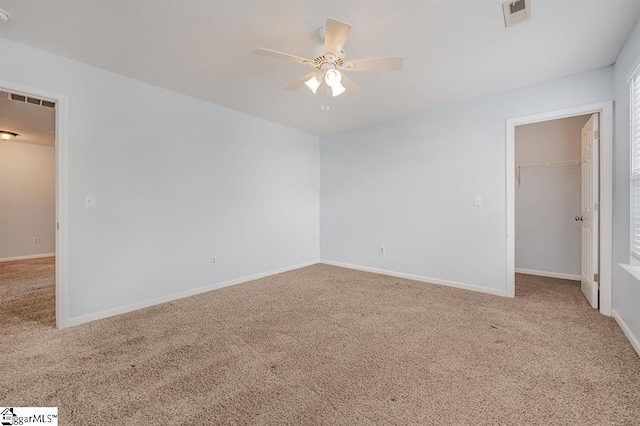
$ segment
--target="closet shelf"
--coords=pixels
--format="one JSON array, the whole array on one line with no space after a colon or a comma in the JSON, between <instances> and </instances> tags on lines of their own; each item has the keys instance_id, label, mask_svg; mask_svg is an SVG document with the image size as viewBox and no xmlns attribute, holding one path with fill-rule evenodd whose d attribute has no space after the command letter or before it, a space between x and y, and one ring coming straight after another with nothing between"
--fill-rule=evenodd
<instances>
[{"instance_id":1,"label":"closet shelf","mask_svg":"<svg viewBox=\"0 0 640 426\"><path fill-rule=\"evenodd\" d=\"M528 168L545 168L550 167L567 166L578 165L582 162L579 160L574 160L570 161L564 161L541 163L531 164L515 165L516 171L516 178L519 188L521 185L521 170Z\"/></svg>"},{"instance_id":2,"label":"closet shelf","mask_svg":"<svg viewBox=\"0 0 640 426\"><path fill-rule=\"evenodd\" d=\"M580 164L580 160L574 160L570 161L565 161L553 162L541 163L531 164L517 165L516 168L523 168L544 167L565 166L572 165L576 165Z\"/></svg>"}]
</instances>

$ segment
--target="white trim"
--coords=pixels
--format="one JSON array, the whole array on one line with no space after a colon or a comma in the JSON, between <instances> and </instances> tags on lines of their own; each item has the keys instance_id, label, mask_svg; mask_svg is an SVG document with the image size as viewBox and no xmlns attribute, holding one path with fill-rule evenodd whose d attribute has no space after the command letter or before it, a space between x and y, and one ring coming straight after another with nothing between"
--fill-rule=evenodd
<instances>
[{"instance_id":1,"label":"white trim","mask_svg":"<svg viewBox=\"0 0 640 426\"><path fill-rule=\"evenodd\" d=\"M270 271L251 275L203 287L152 299L94 313L71 318L68 319L67 326L74 326L109 317L126 313L164 303L222 288L239 284L282 273L314 265L320 263L316 260L307 262Z\"/></svg>"},{"instance_id":2,"label":"white trim","mask_svg":"<svg viewBox=\"0 0 640 426\"><path fill-rule=\"evenodd\" d=\"M618 312L612 309L612 315L628 339L638 355L640 356L640 340L633 334L631 330L625 322L618 313Z\"/></svg>"},{"instance_id":3,"label":"white trim","mask_svg":"<svg viewBox=\"0 0 640 426\"><path fill-rule=\"evenodd\" d=\"M630 261L633 265L637 265L640 260L640 256L636 252L635 243L633 235L635 231L635 220L636 214L634 210L634 201L635 197L631 185L633 178L634 180L633 173L634 166L633 162L635 139L634 135L635 121L634 94L635 88L631 81L636 75L636 69L627 82L629 91L629 102L630 106L629 111L629 138L630 144L628 165L630 170L628 183L630 184L629 190L630 206L629 210L630 218L629 222L630 226L630 235L631 235L629 247L630 255Z\"/></svg>"},{"instance_id":4,"label":"white trim","mask_svg":"<svg viewBox=\"0 0 640 426\"><path fill-rule=\"evenodd\" d=\"M612 310L612 246L613 224L613 101L604 102L509 119L506 120L506 230L507 241L506 270L507 293L508 297L515 297L515 188L513 175L515 168L515 127L519 125L528 124L588 114L600 114L601 129L600 152L600 306L599 310L604 315L611 316Z\"/></svg>"},{"instance_id":5,"label":"white trim","mask_svg":"<svg viewBox=\"0 0 640 426\"><path fill-rule=\"evenodd\" d=\"M28 86L18 83L0 79L0 90L23 94L51 101L56 103L55 111L56 115L55 119L56 139L55 143L56 163L56 221L59 225L56 234L56 328L66 328L68 315L67 308L68 238L68 171L67 167L68 161L68 99L66 95Z\"/></svg>"},{"instance_id":6,"label":"white trim","mask_svg":"<svg viewBox=\"0 0 640 426\"><path fill-rule=\"evenodd\" d=\"M613 308L613 185L613 159L614 155L613 148L614 129L613 122L613 102L607 102L602 105L601 111L600 168L600 275L599 311L604 315L611 316Z\"/></svg>"},{"instance_id":7,"label":"white trim","mask_svg":"<svg viewBox=\"0 0 640 426\"><path fill-rule=\"evenodd\" d=\"M516 177L515 173L515 124L509 119L507 119L506 126L506 221L506 284L506 295L511 298L515 297L515 181Z\"/></svg>"},{"instance_id":8,"label":"white trim","mask_svg":"<svg viewBox=\"0 0 640 426\"><path fill-rule=\"evenodd\" d=\"M638 56L634 62L630 72L627 76L626 80L626 84L629 84L630 82L633 78L640 70L640 55L638 55Z\"/></svg>"},{"instance_id":9,"label":"white trim","mask_svg":"<svg viewBox=\"0 0 640 426\"><path fill-rule=\"evenodd\" d=\"M22 256L10 257L4 258L0 258L0 262L7 262L25 260L35 259L46 258L55 257L55 253L47 253L45 254L28 255Z\"/></svg>"},{"instance_id":10,"label":"white trim","mask_svg":"<svg viewBox=\"0 0 640 426\"><path fill-rule=\"evenodd\" d=\"M502 289L498 289L475 285L451 281L404 273L385 270L369 267L321 259L319 263L335 266L367 272L412 280L432 284L440 285L489 294L499 296L506 296L506 291Z\"/></svg>"},{"instance_id":11,"label":"white trim","mask_svg":"<svg viewBox=\"0 0 640 426\"><path fill-rule=\"evenodd\" d=\"M581 281L581 276L577 275L561 273L543 271L526 269L519 268L515 268L515 272L522 274L538 276L554 278L563 279L568 280Z\"/></svg>"}]
</instances>

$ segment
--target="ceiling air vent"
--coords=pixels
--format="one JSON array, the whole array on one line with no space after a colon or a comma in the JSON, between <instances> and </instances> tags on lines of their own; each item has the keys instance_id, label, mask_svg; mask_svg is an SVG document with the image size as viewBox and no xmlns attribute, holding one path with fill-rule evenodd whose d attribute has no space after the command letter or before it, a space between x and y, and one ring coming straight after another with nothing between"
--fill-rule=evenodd
<instances>
[{"instance_id":1,"label":"ceiling air vent","mask_svg":"<svg viewBox=\"0 0 640 426\"><path fill-rule=\"evenodd\" d=\"M505 22L505 26L508 27L531 19L531 0L516 0L514 1L508 1L503 4L503 9Z\"/></svg>"},{"instance_id":2,"label":"ceiling air vent","mask_svg":"<svg viewBox=\"0 0 640 426\"><path fill-rule=\"evenodd\" d=\"M22 102L26 102L26 96L10 93L9 96L11 100L14 100Z\"/></svg>"},{"instance_id":3,"label":"ceiling air vent","mask_svg":"<svg viewBox=\"0 0 640 426\"><path fill-rule=\"evenodd\" d=\"M11 100L36 105L40 105L45 107L54 108L56 103L49 101L40 99L26 96L14 93L8 93L8 98Z\"/></svg>"}]
</instances>

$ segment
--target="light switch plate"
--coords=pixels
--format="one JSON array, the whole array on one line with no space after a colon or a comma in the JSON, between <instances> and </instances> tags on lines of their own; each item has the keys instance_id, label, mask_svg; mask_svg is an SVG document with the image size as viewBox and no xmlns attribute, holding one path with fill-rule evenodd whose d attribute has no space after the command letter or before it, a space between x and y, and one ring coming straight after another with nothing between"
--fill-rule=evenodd
<instances>
[{"instance_id":1,"label":"light switch plate","mask_svg":"<svg viewBox=\"0 0 640 426\"><path fill-rule=\"evenodd\" d=\"M84 195L84 208L95 208L95 195Z\"/></svg>"},{"instance_id":2,"label":"light switch plate","mask_svg":"<svg viewBox=\"0 0 640 426\"><path fill-rule=\"evenodd\" d=\"M481 206L482 204L482 197L480 196L475 196L474 199L474 205L477 206Z\"/></svg>"}]
</instances>

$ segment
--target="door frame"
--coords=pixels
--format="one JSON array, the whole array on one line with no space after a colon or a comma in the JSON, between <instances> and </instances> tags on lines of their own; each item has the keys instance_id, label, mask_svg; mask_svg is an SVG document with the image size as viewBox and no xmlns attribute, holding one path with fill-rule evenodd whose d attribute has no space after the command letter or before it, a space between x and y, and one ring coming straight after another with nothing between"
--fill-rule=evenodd
<instances>
[{"instance_id":1,"label":"door frame","mask_svg":"<svg viewBox=\"0 0 640 426\"><path fill-rule=\"evenodd\" d=\"M612 316L612 246L613 224L613 101L603 102L507 119L506 124L506 234L507 238L506 247L506 269L507 297L515 297L515 181L514 177L515 165L515 126L597 113L600 117L600 232L600 299L599 310L603 315Z\"/></svg>"},{"instance_id":2,"label":"door frame","mask_svg":"<svg viewBox=\"0 0 640 426\"><path fill-rule=\"evenodd\" d=\"M68 245L68 146L67 142L68 134L68 96L43 89L28 86L14 82L0 79L0 90L38 98L51 101L56 103L55 112L55 138L56 182L56 255L55 259L56 275L55 279L56 315L56 327L60 329L67 327L68 313L67 309Z\"/></svg>"}]
</instances>

